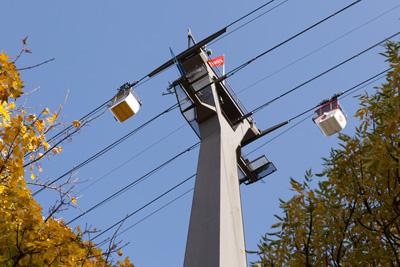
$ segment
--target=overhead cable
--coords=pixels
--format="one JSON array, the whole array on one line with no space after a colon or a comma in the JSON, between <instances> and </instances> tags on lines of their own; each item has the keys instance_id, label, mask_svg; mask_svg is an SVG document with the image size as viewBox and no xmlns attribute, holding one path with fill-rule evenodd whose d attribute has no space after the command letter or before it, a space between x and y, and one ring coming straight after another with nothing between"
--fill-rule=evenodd
<instances>
[{"instance_id":1,"label":"overhead cable","mask_svg":"<svg viewBox=\"0 0 400 267\"><path fill-rule=\"evenodd\" d=\"M189 193L193 191L194 188L191 188L166 203L147 215L142 218L133 224L125 228L125 229L116 235L119 236L135 227L142 222L153 216L169 206L183 197ZM338 99L342 99L359 90L367 86L372 84L386 76L386 72L390 70L390 68L369 78L346 90L342 92L342 94ZM260 149L266 145L272 142L299 125L307 120L312 117L313 113L304 118L289 127L254 149L245 154L247 156L252 154ZM288 120L293 120L311 111L320 106L319 104L311 109L308 109L307 112L303 112L293 117Z\"/></svg>"},{"instance_id":2,"label":"overhead cable","mask_svg":"<svg viewBox=\"0 0 400 267\"><path fill-rule=\"evenodd\" d=\"M78 119L81 125L78 127L76 127L71 124L65 128L61 130L52 136L46 141L49 143L55 143L60 144L64 141L72 136L73 134L78 133L80 129L81 129L86 125L87 125L86 121L93 121L98 118L104 113L105 109L114 98L115 97L113 97L104 102ZM25 158L29 157L32 153L33 152L30 152L24 155ZM145 83L146 81L139 83L135 86L137 87ZM96 113L100 112L101 111L102 111L102 113L93 117ZM62 141L57 140L57 139L62 137ZM65 136L69 136L66 139Z\"/></svg>"},{"instance_id":3,"label":"overhead cable","mask_svg":"<svg viewBox=\"0 0 400 267\"><path fill-rule=\"evenodd\" d=\"M163 193L159 195L155 198L148 202L144 205L132 212L127 215L104 230L97 234L97 235L90 239L90 241L93 241L113 228L117 226L126 220L145 208L163 197L179 187L190 180L195 177L195 173L177 184L168 190Z\"/></svg>"},{"instance_id":4,"label":"overhead cable","mask_svg":"<svg viewBox=\"0 0 400 267\"><path fill-rule=\"evenodd\" d=\"M299 62L315 54L323 49L327 47L348 36L358 30L372 23L381 18L400 7L400 4L394 6L374 17L354 28L342 34L334 39L315 49L303 56L289 63L282 67L263 77L254 82L238 91L238 94L241 94L259 84L267 79L268 79L285 70Z\"/></svg>"},{"instance_id":5,"label":"overhead cable","mask_svg":"<svg viewBox=\"0 0 400 267\"><path fill-rule=\"evenodd\" d=\"M143 181L155 173L159 171L164 167L171 163L178 158L187 153L193 150L198 146L199 146L200 142L198 142L182 151L158 166L153 169L142 176L136 179L127 185L123 187L116 192L107 197L91 207L80 214L66 223L67 225L73 222L92 211L98 208L104 204L119 196L135 186L142 181Z\"/></svg>"},{"instance_id":6,"label":"overhead cable","mask_svg":"<svg viewBox=\"0 0 400 267\"><path fill-rule=\"evenodd\" d=\"M212 45L217 42L223 39L237 31L242 28L253 22L263 16L267 14L284 4L290 0L285 0L281 2L269 9L268 9L255 17L241 25L229 31L208 44L208 45ZM232 25L249 16L262 8L260 7L247 14L248 15L244 16L239 20L238 20L234 23L229 24L227 27L228 28L232 26ZM262 7L264 7L269 4L275 1L269 1L269 2L263 5Z\"/></svg>"},{"instance_id":7,"label":"overhead cable","mask_svg":"<svg viewBox=\"0 0 400 267\"><path fill-rule=\"evenodd\" d=\"M98 178L96 178L93 182L86 186L77 193L78 195L102 180L117 170L121 168L147 151L163 141L180 130L186 126L186 123L180 126L161 138L149 145L126 160L120 164L109 171Z\"/></svg>"},{"instance_id":8,"label":"overhead cable","mask_svg":"<svg viewBox=\"0 0 400 267\"><path fill-rule=\"evenodd\" d=\"M268 54L286 44L302 35L318 26L327 21L331 19L362 1L363 0L358 0L354 2L337 11L315 23L283 41L272 47L266 50L235 68L228 72L224 75L213 81L207 84L196 91L198 93L207 88L211 85L217 82L220 82L232 76L249 65Z\"/></svg>"},{"instance_id":9,"label":"overhead cable","mask_svg":"<svg viewBox=\"0 0 400 267\"><path fill-rule=\"evenodd\" d=\"M276 1L277 0L270 0L237 19L226 26L224 27L226 28L230 27L236 24L246 18L250 16L260 10L272 3ZM81 122L85 120L100 110L108 106L109 104L113 99L114 98L110 98L110 99L104 102L90 111L79 119ZM129 86L137 88L139 86L149 81L149 80L155 76L156 75L149 75L153 72L150 72L150 73L143 76L139 79L129 83L128 82ZM71 124L69 126L63 129L57 133L48 140L48 142L52 142L56 139L65 134L74 128ZM27 157L32 153L26 153L28 154L24 156ZM261 14L264 15L270 11L268 11ZM79 131L73 130L74 134L75 133ZM232 30L235 31L239 29L237 29ZM251 22L247 22L246 25L249 23ZM245 26L243 25L238 28ZM287 1L289 0L285 0L285 2ZM71 136L70 134L69 137Z\"/></svg>"},{"instance_id":10,"label":"overhead cable","mask_svg":"<svg viewBox=\"0 0 400 267\"><path fill-rule=\"evenodd\" d=\"M42 188L33 193L33 197L41 192L47 187L52 185L56 182L78 170L91 162L114 148L125 141L129 138L148 125L153 122L157 119L178 107L178 104L174 104L145 122L134 129L125 135L115 141L106 147L96 153L77 165L56 178L51 181L48 183L46 183L46 187L42 187Z\"/></svg>"},{"instance_id":11,"label":"overhead cable","mask_svg":"<svg viewBox=\"0 0 400 267\"><path fill-rule=\"evenodd\" d=\"M396 32L398 33L393 34L390 36L381 41L380 41L358 53L326 70L313 77L289 90L278 96L253 109L253 110L248 113L241 118L242 119L249 117L263 109L272 103L297 90L317 79L338 68L352 60L357 58L363 54L369 51L387 41L391 39L400 34L400 32Z\"/></svg>"},{"instance_id":12,"label":"overhead cable","mask_svg":"<svg viewBox=\"0 0 400 267\"><path fill-rule=\"evenodd\" d=\"M392 68L388 68L388 69L376 74L369 78L346 90L342 92L340 97L338 99L342 99L350 95L350 94L363 88L366 86L370 85L383 78L387 75L385 74ZM288 128L283 131L255 148L247 153L246 156L247 156L257 151L266 145L270 143L284 134L288 132L314 115L312 113L301 120L292 125ZM317 105L302 112L294 116L287 120L290 122L316 109L316 108L320 107L320 104Z\"/></svg>"},{"instance_id":13,"label":"overhead cable","mask_svg":"<svg viewBox=\"0 0 400 267\"><path fill-rule=\"evenodd\" d=\"M152 212L142 218L133 224L127 227L117 234L117 236L119 236L130 230L149 218L153 216L162 210L166 208L175 202L182 198L186 195L190 193L195 189L193 188L190 189L180 194L176 197L164 204ZM193 178L195 175L197 174L193 174Z\"/></svg>"}]
</instances>

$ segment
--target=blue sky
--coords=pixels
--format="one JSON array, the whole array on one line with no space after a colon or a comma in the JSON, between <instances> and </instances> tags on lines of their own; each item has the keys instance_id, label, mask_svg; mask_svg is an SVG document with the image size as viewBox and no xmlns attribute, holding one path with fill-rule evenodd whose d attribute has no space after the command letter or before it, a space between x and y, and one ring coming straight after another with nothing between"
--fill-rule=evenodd
<instances>
[{"instance_id":1,"label":"blue sky","mask_svg":"<svg viewBox=\"0 0 400 267\"><path fill-rule=\"evenodd\" d=\"M169 46L177 53L187 47L186 33L189 26L198 41L265 2L261 1L185 1L181 0L161 1L2 1L2 32L0 36L0 48L10 55L16 55L21 46L20 40L27 35L32 54L23 56L17 63L21 68L55 56L55 62L22 73L26 91L37 90L22 99L30 110L37 111L44 107L55 109L68 97L62 111L62 120L68 123L80 117L115 94L117 88L125 82L138 79L170 58ZM301 178L306 170L320 171L322 160L338 142L336 137L324 137L310 119L252 154L253 159L264 153L279 169L262 182L241 188L247 250L254 250L260 238L274 222L273 214L280 213L278 199L288 199L291 195L289 177ZM64 212L60 216L68 220L197 141L197 137L176 109L144 129L110 152L75 173L75 177L90 181L79 185L78 191L161 138L168 137L83 192L78 201L78 208ZM345 1L290 0L280 7L211 46L215 56L224 54L228 71L264 50L271 47L351 2ZM399 8L396 8L321 50L278 73L239 95L242 102L249 110L261 104L390 35L399 30ZM169 83L178 77L177 70L172 67L136 90L144 102L140 113L125 123L116 123L108 111L64 144L64 151L61 155L45 161L43 179L56 177L176 102L175 97L162 95ZM347 11L259 60L228 80L237 93L258 80L398 5L398 0L365 0ZM181 266L183 262L192 195L188 194L165 209L120 236L125 241L131 243L124 250L137 266ZM380 54L382 47L370 52L280 100L255 115L257 126L264 129L304 110L339 91L343 91L385 69L386 64ZM116 199L76 221L74 225L92 225L102 230L195 172L198 149L177 160ZM194 187L192 181L126 221L123 228L131 225L178 195ZM352 134L357 121L353 118L358 102L356 98L348 97L341 102L349 117L349 124L343 133ZM37 198L45 207L57 197L50 193L42 193ZM275 136L279 131L247 147L246 152ZM372 93L373 85L364 89ZM248 256L250 262L255 256Z\"/></svg>"}]
</instances>

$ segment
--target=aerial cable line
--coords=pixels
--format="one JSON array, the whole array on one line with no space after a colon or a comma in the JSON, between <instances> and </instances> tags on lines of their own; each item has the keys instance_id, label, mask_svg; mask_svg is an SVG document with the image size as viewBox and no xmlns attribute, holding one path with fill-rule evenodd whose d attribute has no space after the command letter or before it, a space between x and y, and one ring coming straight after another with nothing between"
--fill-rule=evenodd
<instances>
[{"instance_id":1,"label":"aerial cable line","mask_svg":"<svg viewBox=\"0 0 400 267\"><path fill-rule=\"evenodd\" d=\"M79 128L75 128L74 130L66 135L61 139L54 143L52 143L51 147L47 150L45 151L39 156L31 160L23 165L23 169L24 168L35 163L40 160L53 150L52 149L56 147L63 142L79 131ZM89 123L93 120L102 115L103 114L100 114L93 118L84 122L83 125L83 126ZM32 153L31 151L30 153Z\"/></svg>"},{"instance_id":2,"label":"aerial cable line","mask_svg":"<svg viewBox=\"0 0 400 267\"><path fill-rule=\"evenodd\" d=\"M354 28L342 34L334 39L315 49L303 56L293 61L278 69L256 81L249 85L238 91L238 95L250 89L264 81L272 77L286 69L305 59L327 47L360 29L368 25L391 12L399 8L400 4L398 4L385 11L374 17Z\"/></svg>"},{"instance_id":3,"label":"aerial cable line","mask_svg":"<svg viewBox=\"0 0 400 267\"><path fill-rule=\"evenodd\" d=\"M104 148L77 165L51 181L50 183L46 183L46 185L40 189L33 193L33 196L37 195L49 186L53 185L56 182L78 170L91 162L114 148L142 129L162 116L178 107L178 104L174 104L163 111L137 127L125 135Z\"/></svg>"},{"instance_id":4,"label":"aerial cable line","mask_svg":"<svg viewBox=\"0 0 400 267\"><path fill-rule=\"evenodd\" d=\"M115 98L113 97L112 97L86 114L77 121L80 121L81 122L91 117L92 115L108 106L110 102ZM69 126L65 128L58 133L51 137L48 141L49 142L50 142L57 138L61 135L75 127L73 125L69 125ZM137 81L135 81L135 86L136 88L146 83L149 80L144 80L147 76L143 78L142 78Z\"/></svg>"},{"instance_id":5,"label":"aerial cable line","mask_svg":"<svg viewBox=\"0 0 400 267\"><path fill-rule=\"evenodd\" d=\"M88 120L92 121L98 118L104 113L105 109L114 98L115 97L112 97L98 106L96 107L80 118L78 120L81 124L82 125L76 128L72 124L61 130L48 139L47 142L50 143L54 142L58 144L62 143L64 141L79 131L82 127L86 125L86 123ZM59 138L65 134L68 138L63 137L61 142L56 140ZM104 112L99 115L92 118L98 111L102 111ZM26 158L32 154L32 152L28 152L24 157ZM136 85L136 87L145 83L147 80ZM72 129L72 134L67 132L71 131Z\"/></svg>"},{"instance_id":6,"label":"aerial cable line","mask_svg":"<svg viewBox=\"0 0 400 267\"><path fill-rule=\"evenodd\" d=\"M212 45L217 42L224 38L225 38L230 35L242 28L253 22L263 16L267 14L284 4L290 0L284 0L278 4L269 9L268 9L250 20L239 26L229 31L225 34L219 37L213 41L208 44L208 45ZM275 1L270 1L265 4L249 13L241 18L230 24L225 27L228 28L232 26L232 25L249 16L257 11L263 7Z\"/></svg>"},{"instance_id":7,"label":"aerial cable line","mask_svg":"<svg viewBox=\"0 0 400 267\"><path fill-rule=\"evenodd\" d=\"M248 117L253 115L266 107L272 103L297 90L317 79L340 67L345 64L352 60L357 58L376 47L389 40L400 34L400 32L396 32L398 33L392 34L392 35L360 52L343 61L328 69L300 84L278 96L253 109L253 110L246 114L241 118L238 120L241 120Z\"/></svg>"},{"instance_id":8,"label":"aerial cable line","mask_svg":"<svg viewBox=\"0 0 400 267\"><path fill-rule=\"evenodd\" d=\"M66 224L69 224L86 214L97 208L106 202L110 201L110 200L129 189L141 181L154 173L159 170L164 166L170 163L177 158L187 152L188 152L198 146L201 142L198 142L193 145L157 167L126 186L110 196L93 206L89 209L73 219ZM380 79L379 75L380 76L384 74L392 68L389 68L377 74L346 90L342 94L346 94L354 90L363 85L369 84L375 82L377 78ZM317 105L300 113L288 119L286 124L309 112L320 106L321 105ZM248 154L255 152L253 151Z\"/></svg>"},{"instance_id":9,"label":"aerial cable line","mask_svg":"<svg viewBox=\"0 0 400 267\"><path fill-rule=\"evenodd\" d=\"M131 217L148 206L160 199L166 195L184 184L195 177L195 174L192 175L180 182L163 193L159 195L155 198L148 202L144 205L132 212L127 215L122 219L115 223L99 233L95 236L91 238L90 237L90 241L94 241L92 240L96 239L110 230L123 222L127 219Z\"/></svg>"},{"instance_id":10,"label":"aerial cable line","mask_svg":"<svg viewBox=\"0 0 400 267\"><path fill-rule=\"evenodd\" d=\"M93 182L86 186L77 193L78 195L102 180L108 176L112 173L121 168L131 161L144 153L155 146L174 134L186 126L186 123L180 126L169 133L146 147L129 158L120 164L109 171L98 178L96 178Z\"/></svg>"},{"instance_id":11,"label":"aerial cable line","mask_svg":"<svg viewBox=\"0 0 400 267\"><path fill-rule=\"evenodd\" d=\"M124 229L116 234L116 238L117 237L121 235L135 227L139 224L153 216L164 209L171 205L175 202L187 195L193 191L194 191L194 187L192 187L192 188L180 194L171 200L161 206L147 215L142 218ZM96 246L100 246L105 243L109 241L109 238L107 238L97 243L96 242ZM124 221L120 223L124 223ZM194 176L196 175L195 173Z\"/></svg>"},{"instance_id":12,"label":"aerial cable line","mask_svg":"<svg viewBox=\"0 0 400 267\"><path fill-rule=\"evenodd\" d=\"M194 188L192 188L180 194L176 197L164 204L149 214L142 218L138 221L131 225L127 227L117 234L116 236L119 236L130 230L147 219L151 217L157 213L164 209L183 197L188 194L194 190ZM196 174L193 175L193 176L194 177Z\"/></svg>"},{"instance_id":13,"label":"aerial cable line","mask_svg":"<svg viewBox=\"0 0 400 267\"><path fill-rule=\"evenodd\" d=\"M67 221L67 225L71 223L102 205L128 190L149 176L160 170L163 167L179 157L185 153L191 151L201 143L199 141L193 145L165 162L154 169L134 181L113 194L105 199L96 204L87 210L68 222ZM375 75L344 91L341 95L346 94L352 91L363 85L367 85L372 83L383 77L378 77L384 74L392 68L389 68ZM311 111L320 106L321 105L317 105L313 107L294 116L287 120L286 124ZM290 128L290 129L298 125L298 123ZM248 153L247 155L254 152L255 150ZM305 119L301 120L304 121Z\"/></svg>"},{"instance_id":14,"label":"aerial cable line","mask_svg":"<svg viewBox=\"0 0 400 267\"><path fill-rule=\"evenodd\" d=\"M341 93L340 100L350 95L353 91L357 91L385 77L387 71L388 71L392 68L389 68L369 78L346 90ZM161 206L138 221L131 225L125 228L124 230L117 234L117 236L121 235L129 230L133 228L140 223L154 215L167 207L192 191L195 188L192 188L187 191L179 195ZM266 142L247 153L246 152L246 157L247 156L257 151L266 145L272 142L299 125L311 117L314 114L311 114L306 117L292 125ZM288 120L293 120L319 107L321 105L317 105L311 109L309 109L293 117Z\"/></svg>"},{"instance_id":15,"label":"aerial cable line","mask_svg":"<svg viewBox=\"0 0 400 267\"><path fill-rule=\"evenodd\" d=\"M82 117L77 120L81 122L82 122L91 117L92 115L106 107L107 105L111 100L112 99L110 99L100 105ZM51 142L56 139L64 133L70 130L75 127L73 125L69 125L69 126L65 128L61 131L51 137L48 141L49 142Z\"/></svg>"},{"instance_id":16,"label":"aerial cable line","mask_svg":"<svg viewBox=\"0 0 400 267\"><path fill-rule=\"evenodd\" d=\"M47 140L47 142L52 144L52 145L56 144L58 145L76 133L82 128L89 122L91 122L102 116L105 110L101 113L98 115L95 114L102 110L105 105L104 106L104 103L99 106L79 119L80 125L79 127L74 127L72 124L65 128L60 131ZM29 156L33 154L33 152L29 152L24 155L24 158L28 158ZM61 141L56 139L61 138Z\"/></svg>"},{"instance_id":17,"label":"aerial cable line","mask_svg":"<svg viewBox=\"0 0 400 267\"><path fill-rule=\"evenodd\" d=\"M270 0L246 14L232 22L226 26L224 27L226 28L230 27L239 22L272 3L276 1L277 0ZM103 103L92 110L79 119L79 121L81 121L85 120L100 110L108 106L111 101L112 101L114 97L113 97L104 102ZM150 73L143 76L140 79L136 80L131 83L127 83L128 86L137 88L139 86L147 82L156 75L150 75L154 72L150 72ZM48 140L48 142L52 142L53 141L57 138L74 128L70 125L57 133ZM32 153L27 153L26 157L30 155ZM78 131L74 131L75 134ZM284 2L288 1L289 0L285 0ZM238 30L239 29L235 29L234 31ZM243 25L239 27L243 27ZM270 11L266 12L267 13ZM247 22L246 25L248 24Z\"/></svg>"},{"instance_id":18,"label":"aerial cable line","mask_svg":"<svg viewBox=\"0 0 400 267\"><path fill-rule=\"evenodd\" d=\"M354 90L355 90L361 86L365 85L363 84L369 85L372 80L372 83L376 81L375 79L379 80L379 79L383 78L381 76L385 74L390 70L393 68L388 68L383 71L371 77L344 91L339 93L338 96L339 97L349 93ZM318 104L294 116L287 120L289 121L289 122L298 118L311 111L312 111L321 106L321 104Z\"/></svg>"},{"instance_id":19,"label":"aerial cable line","mask_svg":"<svg viewBox=\"0 0 400 267\"><path fill-rule=\"evenodd\" d=\"M219 79L221 81L235 74L236 72L250 64L254 61L281 46L294 39L315 27L329 19L337 15L345 10L362 1L363 0L358 0L338 11L326 18L309 27L272 48L264 52L251 60L245 63L233 70L229 72L224 76ZM159 73L160 71L155 70L135 81L131 83L126 83L131 87L137 87L141 84L145 83ZM270 4L276 0L272 0L264 4L231 23L226 26L225 29L235 24L251 15L262 8ZM101 109L107 106L113 98L111 98L100 105L82 117L80 120L83 120L89 117L96 112ZM72 125L71 125L61 131L51 138L51 141L68 131L72 129ZM168 66L172 66L172 64L167 64Z\"/></svg>"},{"instance_id":20,"label":"aerial cable line","mask_svg":"<svg viewBox=\"0 0 400 267\"><path fill-rule=\"evenodd\" d=\"M195 92L198 93L207 88L211 85L217 82L220 82L232 76L249 65L268 54L286 44L304 34L325 22L331 19L350 8L364 0L358 0L354 2L324 18L315 23L283 41L259 54L235 68L218 78L202 87ZM175 85L172 83L171 88Z\"/></svg>"},{"instance_id":21,"label":"aerial cable line","mask_svg":"<svg viewBox=\"0 0 400 267\"><path fill-rule=\"evenodd\" d=\"M67 225L73 222L92 211L98 208L107 202L117 197L135 186L139 183L143 181L169 164L183 155L193 150L198 146L199 146L200 142L198 142L182 151L166 161L145 174L120 189L106 198L91 207L66 223Z\"/></svg>"},{"instance_id":22,"label":"aerial cable line","mask_svg":"<svg viewBox=\"0 0 400 267\"><path fill-rule=\"evenodd\" d=\"M239 22L255 13L263 8L276 1L277 0L271 0L267 2L254 9L248 13L237 19L229 24L224 27L227 28L228 28Z\"/></svg>"},{"instance_id":23,"label":"aerial cable line","mask_svg":"<svg viewBox=\"0 0 400 267\"><path fill-rule=\"evenodd\" d=\"M363 0L358 0L354 2L339 10L319 21L310 26L294 35L285 40L269 49L261 53L249 60L239 66L228 72L226 76L230 76L249 65L260 58L273 51L291 41L302 35L323 23L336 16L355 5L361 2Z\"/></svg>"},{"instance_id":24,"label":"aerial cable line","mask_svg":"<svg viewBox=\"0 0 400 267\"><path fill-rule=\"evenodd\" d=\"M339 99L342 99L348 96L353 92L361 89L383 78L386 74L392 68L388 68L359 83L344 91L340 93ZM126 228L121 232L117 234L117 236L121 235L134 227L145 220L154 215L192 191L194 190L192 188L174 198L141 219L130 226ZM297 122L293 125L283 131L266 142L245 154L247 156L257 151L266 145L270 143L283 135L308 119L313 115L311 113L310 115ZM317 108L322 105L319 104L296 115L287 120L289 121L294 120ZM125 221L127 217L124 218L115 223L111 226L92 239L96 238L101 235ZM146 204L146 205L135 211L129 217L133 216L135 214L151 204L156 200L152 200ZM174 188L167 191L162 194L163 196L171 192L177 188ZM197 174L193 174L189 179L194 177ZM156 198L159 199L160 197Z\"/></svg>"},{"instance_id":25,"label":"aerial cable line","mask_svg":"<svg viewBox=\"0 0 400 267\"><path fill-rule=\"evenodd\" d=\"M338 98L338 99L342 99L348 96L354 91L354 92L359 90L365 87L366 86L370 85L383 78L387 75L385 74L392 68L389 68L373 76L342 92ZM257 151L266 145L270 143L284 134L288 132L294 128L308 119L314 115L312 113L301 120L292 125L288 128L283 131L255 148L247 153L246 152L246 156L247 156ZM288 122L289 122L298 118L312 111L321 106L320 104L319 104L296 115L289 119Z\"/></svg>"}]
</instances>

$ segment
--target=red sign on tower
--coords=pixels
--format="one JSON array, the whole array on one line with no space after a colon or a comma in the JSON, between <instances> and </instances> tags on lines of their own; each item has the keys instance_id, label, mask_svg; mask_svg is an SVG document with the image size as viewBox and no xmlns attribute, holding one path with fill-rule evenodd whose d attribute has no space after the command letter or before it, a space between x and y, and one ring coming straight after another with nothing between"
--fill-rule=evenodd
<instances>
[{"instance_id":1,"label":"red sign on tower","mask_svg":"<svg viewBox=\"0 0 400 267\"><path fill-rule=\"evenodd\" d=\"M224 65L224 57L223 55L221 56L208 60L208 64L209 63L211 67L216 67Z\"/></svg>"}]
</instances>

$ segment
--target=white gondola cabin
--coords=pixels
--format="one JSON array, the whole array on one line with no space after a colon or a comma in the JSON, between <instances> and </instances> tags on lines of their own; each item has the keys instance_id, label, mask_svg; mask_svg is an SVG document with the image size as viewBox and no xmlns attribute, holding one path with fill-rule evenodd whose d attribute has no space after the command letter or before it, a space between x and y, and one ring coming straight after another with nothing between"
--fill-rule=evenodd
<instances>
[{"instance_id":1,"label":"white gondola cabin","mask_svg":"<svg viewBox=\"0 0 400 267\"><path fill-rule=\"evenodd\" d=\"M343 130L347 123L347 119L338 101L337 97L333 97L333 98L329 100L322 103L320 107L316 110L314 115L313 120L319 127L322 132L325 136L330 136Z\"/></svg>"},{"instance_id":2,"label":"white gondola cabin","mask_svg":"<svg viewBox=\"0 0 400 267\"><path fill-rule=\"evenodd\" d=\"M141 106L141 102L138 96L135 95L131 88L121 88L114 98L113 99L111 103L110 110L113 114L116 120L120 121L118 122L123 122L129 118L135 115L139 110Z\"/></svg>"}]
</instances>

